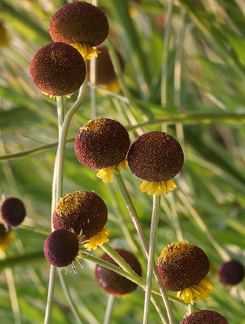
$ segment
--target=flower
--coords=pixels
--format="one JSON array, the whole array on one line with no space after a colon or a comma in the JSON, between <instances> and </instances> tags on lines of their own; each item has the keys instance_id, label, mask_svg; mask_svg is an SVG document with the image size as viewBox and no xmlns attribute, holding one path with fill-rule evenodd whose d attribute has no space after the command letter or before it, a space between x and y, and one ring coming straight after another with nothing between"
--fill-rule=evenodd
<instances>
[{"instance_id":1,"label":"flower","mask_svg":"<svg viewBox=\"0 0 245 324\"><path fill-rule=\"evenodd\" d=\"M2 21L0 21L0 48L6 47L9 43L9 36L6 28Z\"/></svg>"},{"instance_id":2,"label":"flower","mask_svg":"<svg viewBox=\"0 0 245 324\"><path fill-rule=\"evenodd\" d=\"M192 244L184 242L177 242L169 245L162 251L158 259L157 266L161 280L165 288L172 291L177 291L177 297L188 303L192 304L199 300L206 298L213 287L206 277L209 270L209 262L208 258L202 249Z\"/></svg>"},{"instance_id":3,"label":"flower","mask_svg":"<svg viewBox=\"0 0 245 324\"><path fill-rule=\"evenodd\" d=\"M222 263L218 270L220 282L226 285L235 285L240 283L243 279L245 275L245 271L244 267L239 261L235 260L232 260Z\"/></svg>"},{"instance_id":4,"label":"flower","mask_svg":"<svg viewBox=\"0 0 245 324\"><path fill-rule=\"evenodd\" d=\"M75 139L74 147L75 153L80 163L94 170L98 170L98 177L102 179L106 183L112 182L114 173L116 172L117 167L125 167L125 159L130 143L128 132L120 123L114 120L105 118L96 118L98 119L91 120L80 129Z\"/></svg>"},{"instance_id":5,"label":"flower","mask_svg":"<svg viewBox=\"0 0 245 324\"><path fill-rule=\"evenodd\" d=\"M95 272L95 276L98 283L101 288L107 293L112 295L119 296L127 294L133 292L138 287L135 283L120 275L111 270L107 269L100 265L96 265ZM138 275L141 276L141 268L140 264L135 256L130 252L123 249L116 249L117 253L125 260ZM106 253L101 256L101 259L110 263L118 266L116 262L109 257Z\"/></svg>"},{"instance_id":6,"label":"flower","mask_svg":"<svg viewBox=\"0 0 245 324\"><path fill-rule=\"evenodd\" d=\"M71 265L75 260L78 255L79 251L79 241L77 235L74 233L65 229L59 229L51 233L47 238L44 243L44 253L45 257L49 263L56 267L65 267Z\"/></svg>"},{"instance_id":7,"label":"flower","mask_svg":"<svg viewBox=\"0 0 245 324\"><path fill-rule=\"evenodd\" d=\"M108 35L109 31L109 26L108 21L104 13L97 7L86 2L71 2L73 3L66 4L59 8L51 18L50 23L49 32L54 42L60 41L74 46L81 54L86 59L90 59L94 56L97 56L97 51L93 47L102 43Z\"/></svg>"},{"instance_id":8,"label":"flower","mask_svg":"<svg viewBox=\"0 0 245 324\"><path fill-rule=\"evenodd\" d=\"M23 221L26 215L26 210L24 205L22 201L18 198L14 197L11 197L6 199L3 203L1 207L1 214L4 221L9 227L14 227L20 225Z\"/></svg>"},{"instance_id":9,"label":"flower","mask_svg":"<svg viewBox=\"0 0 245 324\"><path fill-rule=\"evenodd\" d=\"M33 56L30 67L30 75L35 85L44 93L50 96L69 96L79 88L84 81L86 74L86 69L84 61L78 51L71 46L60 42L55 43L50 43L40 48L34 56Z\"/></svg>"},{"instance_id":10,"label":"flower","mask_svg":"<svg viewBox=\"0 0 245 324\"><path fill-rule=\"evenodd\" d=\"M228 324L228 321L220 314L214 311L205 310L201 310L193 313L189 315L182 320L180 324Z\"/></svg>"},{"instance_id":11,"label":"flower","mask_svg":"<svg viewBox=\"0 0 245 324\"><path fill-rule=\"evenodd\" d=\"M75 191L60 198L56 205L53 217L53 225L55 230L62 229L71 230L81 237L80 240L88 250L96 249L96 247L108 242L109 231L104 227L107 221L107 207L105 203L98 195L93 192Z\"/></svg>"},{"instance_id":12,"label":"flower","mask_svg":"<svg viewBox=\"0 0 245 324\"><path fill-rule=\"evenodd\" d=\"M184 161L184 157L182 149L179 143L170 135L164 132L156 131L152 131L139 136L132 144L129 150L127 158L129 167L136 176L144 180L140 187L141 191L151 195L155 194L159 195L168 193L169 191L174 190L176 186L173 181L172 178L180 172Z\"/></svg>"},{"instance_id":13,"label":"flower","mask_svg":"<svg viewBox=\"0 0 245 324\"><path fill-rule=\"evenodd\" d=\"M120 90L120 86L116 76L114 68L107 48L104 45L97 47L97 49L99 53L100 54L96 60L96 84L105 89L110 90L115 92L119 92ZM116 54L120 64L121 68L121 70L124 70L125 64L123 58L120 53L121 52L116 51ZM90 64L88 64L88 76L89 74L90 68Z\"/></svg>"},{"instance_id":14,"label":"flower","mask_svg":"<svg viewBox=\"0 0 245 324\"><path fill-rule=\"evenodd\" d=\"M14 237L12 233L11 229L10 229L3 225L5 224L0 223L0 252L4 252L6 249L12 242L14 238Z\"/></svg>"}]
</instances>

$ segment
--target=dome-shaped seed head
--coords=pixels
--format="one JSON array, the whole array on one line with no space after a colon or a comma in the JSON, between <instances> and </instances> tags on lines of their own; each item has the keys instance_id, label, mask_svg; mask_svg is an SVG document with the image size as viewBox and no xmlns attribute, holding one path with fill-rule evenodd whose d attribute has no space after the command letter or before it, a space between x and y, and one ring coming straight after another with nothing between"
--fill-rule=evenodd
<instances>
[{"instance_id":1,"label":"dome-shaped seed head","mask_svg":"<svg viewBox=\"0 0 245 324\"><path fill-rule=\"evenodd\" d=\"M128 164L132 172L138 177L149 182L158 182L170 180L180 172L184 161L184 157L182 149L179 143L170 135L164 132L152 131L139 136L132 144L129 150L127 160L128 160Z\"/></svg>"},{"instance_id":2,"label":"dome-shaped seed head","mask_svg":"<svg viewBox=\"0 0 245 324\"><path fill-rule=\"evenodd\" d=\"M3 203L1 207L1 214L4 221L8 226L13 227L20 225L23 221L26 215L26 210L24 205L22 201L18 198L14 197L11 197L6 199Z\"/></svg>"},{"instance_id":3,"label":"dome-shaped seed head","mask_svg":"<svg viewBox=\"0 0 245 324\"><path fill-rule=\"evenodd\" d=\"M105 40L108 35L109 31L109 26L108 21L104 13L97 7L86 2L71 2L73 3L66 4L59 8L51 18L49 32L54 42L55 41L59 41L70 44L75 43L83 43L87 44L91 46L95 46L101 44Z\"/></svg>"},{"instance_id":4,"label":"dome-shaped seed head","mask_svg":"<svg viewBox=\"0 0 245 324\"><path fill-rule=\"evenodd\" d=\"M56 230L50 234L47 238L44 243L44 253L45 257L49 263L57 267L64 267L70 265L75 259L78 254L79 250L79 243L77 235L70 231L63 229L59 229L61 230Z\"/></svg>"},{"instance_id":5,"label":"dome-shaped seed head","mask_svg":"<svg viewBox=\"0 0 245 324\"><path fill-rule=\"evenodd\" d=\"M120 123L114 120L105 118L98 118L90 121L80 129L75 139L74 147L75 153L80 163L94 170L99 170L104 168L113 167L117 165L125 159L130 143L128 132Z\"/></svg>"},{"instance_id":6,"label":"dome-shaped seed head","mask_svg":"<svg viewBox=\"0 0 245 324\"><path fill-rule=\"evenodd\" d=\"M235 260L231 260L227 262L222 263L218 271L219 275L220 282L226 285L235 285L240 283L243 279L245 275L245 269L244 267L239 261Z\"/></svg>"},{"instance_id":7,"label":"dome-shaped seed head","mask_svg":"<svg viewBox=\"0 0 245 324\"><path fill-rule=\"evenodd\" d=\"M50 43L39 49L32 59L30 67L30 75L35 85L43 92L51 96L60 96L69 95L76 91L82 84L86 75L86 69L84 61L82 57L76 49L69 45L59 42L55 43Z\"/></svg>"},{"instance_id":8,"label":"dome-shaped seed head","mask_svg":"<svg viewBox=\"0 0 245 324\"><path fill-rule=\"evenodd\" d=\"M203 279L205 278L209 270L209 262L208 258L202 249L194 245L188 243L182 242L177 242L169 245L162 251L157 263L157 267L162 281L166 289L174 291L179 291L197 284Z\"/></svg>"},{"instance_id":9,"label":"dome-shaped seed head","mask_svg":"<svg viewBox=\"0 0 245 324\"><path fill-rule=\"evenodd\" d=\"M118 296L130 293L136 290L137 286L136 284L124 277L114 272L99 265L96 265L95 272L95 276L98 283L103 290L107 293L113 295ZM140 264L137 259L132 253L127 251L123 249L115 249L118 253L131 267L140 277L141 275L141 268ZM101 258L102 259L114 265L118 266L118 264L113 261L107 254L103 254Z\"/></svg>"},{"instance_id":10,"label":"dome-shaped seed head","mask_svg":"<svg viewBox=\"0 0 245 324\"><path fill-rule=\"evenodd\" d=\"M188 316L183 319L180 324L228 324L228 321L220 314L214 311L203 310L201 311L195 312Z\"/></svg>"},{"instance_id":11,"label":"dome-shaped seed head","mask_svg":"<svg viewBox=\"0 0 245 324\"><path fill-rule=\"evenodd\" d=\"M116 76L115 72L108 50L104 45L97 47L99 54L96 60L96 82L97 84L106 85L116 80ZM116 51L117 57L119 61L121 68L121 70L124 70L125 64L124 65L124 60L120 52ZM90 64L88 64L88 73L89 75L90 68Z\"/></svg>"},{"instance_id":12,"label":"dome-shaped seed head","mask_svg":"<svg viewBox=\"0 0 245 324\"><path fill-rule=\"evenodd\" d=\"M58 202L55 209L53 217L53 225L55 229L62 229L73 230L77 235L81 234L83 239L86 240L92 237L100 232L104 227L107 221L107 207L104 201L96 194L92 192L88 192L76 191L77 192L70 193L61 198Z\"/></svg>"}]
</instances>

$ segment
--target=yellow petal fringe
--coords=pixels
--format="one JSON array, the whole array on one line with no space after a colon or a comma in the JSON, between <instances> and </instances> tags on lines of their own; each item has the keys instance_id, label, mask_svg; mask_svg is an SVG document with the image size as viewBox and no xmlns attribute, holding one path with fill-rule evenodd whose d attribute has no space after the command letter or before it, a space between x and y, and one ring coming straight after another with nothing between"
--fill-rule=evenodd
<instances>
[{"instance_id":1,"label":"yellow petal fringe","mask_svg":"<svg viewBox=\"0 0 245 324\"><path fill-rule=\"evenodd\" d=\"M106 228L103 229L103 230L88 240L88 243L84 244L84 246L88 251L95 250L96 250L98 246L100 246L109 241L109 230Z\"/></svg>"},{"instance_id":2,"label":"yellow petal fringe","mask_svg":"<svg viewBox=\"0 0 245 324\"><path fill-rule=\"evenodd\" d=\"M7 248L12 242L14 240L14 236L12 232L8 232L5 237L0 240L0 252L4 252Z\"/></svg>"},{"instance_id":3,"label":"yellow petal fringe","mask_svg":"<svg viewBox=\"0 0 245 324\"><path fill-rule=\"evenodd\" d=\"M98 56L99 51L87 44L83 43L72 43L71 46L72 46L79 51L79 52L82 56L84 60L89 60L93 58Z\"/></svg>"},{"instance_id":4,"label":"yellow petal fringe","mask_svg":"<svg viewBox=\"0 0 245 324\"><path fill-rule=\"evenodd\" d=\"M106 168L100 169L97 173L97 177L101 179L104 183L112 183L113 181L114 174L116 173L118 169L127 169L127 162L128 161L124 160L117 165L118 166Z\"/></svg>"},{"instance_id":5,"label":"yellow petal fringe","mask_svg":"<svg viewBox=\"0 0 245 324\"><path fill-rule=\"evenodd\" d=\"M143 181L140 186L140 190L143 192L145 192L149 195L153 195L155 194L157 195L166 194L170 191L173 191L176 187L176 185L172 179L171 180L159 182L153 182Z\"/></svg>"},{"instance_id":6,"label":"yellow petal fringe","mask_svg":"<svg viewBox=\"0 0 245 324\"><path fill-rule=\"evenodd\" d=\"M211 283L208 278L205 278L196 285L193 285L193 286L177 292L177 297L182 300L186 303L191 304L193 304L200 300L205 299L206 299L213 288L212 284Z\"/></svg>"},{"instance_id":7,"label":"yellow petal fringe","mask_svg":"<svg viewBox=\"0 0 245 324\"><path fill-rule=\"evenodd\" d=\"M119 93L121 90L120 84L118 80L115 80L107 84L98 84L100 88L103 89L114 92L115 93ZM98 92L100 93L99 94L104 97L105 96L107 96L107 94L102 90Z\"/></svg>"}]
</instances>

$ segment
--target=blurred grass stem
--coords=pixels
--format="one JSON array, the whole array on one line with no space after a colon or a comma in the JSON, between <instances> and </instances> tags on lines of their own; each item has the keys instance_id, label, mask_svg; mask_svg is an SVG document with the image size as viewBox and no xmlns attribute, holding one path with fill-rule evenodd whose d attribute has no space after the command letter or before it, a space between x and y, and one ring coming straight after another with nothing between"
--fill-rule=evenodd
<instances>
[{"instance_id":1,"label":"blurred grass stem","mask_svg":"<svg viewBox=\"0 0 245 324\"><path fill-rule=\"evenodd\" d=\"M114 301L115 299L113 295L109 295L107 301L107 303L105 315L104 319L103 324L110 324L110 323L112 312Z\"/></svg>"}]
</instances>

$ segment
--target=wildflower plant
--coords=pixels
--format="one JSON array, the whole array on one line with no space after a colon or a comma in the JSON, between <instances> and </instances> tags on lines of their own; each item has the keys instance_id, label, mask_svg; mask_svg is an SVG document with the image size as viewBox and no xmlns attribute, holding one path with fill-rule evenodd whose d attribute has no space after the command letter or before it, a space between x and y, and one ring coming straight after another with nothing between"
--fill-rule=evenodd
<instances>
[{"instance_id":1,"label":"wildflower plant","mask_svg":"<svg viewBox=\"0 0 245 324\"><path fill-rule=\"evenodd\" d=\"M240 125L244 123L243 100L244 59L241 51L242 29L241 3L237 1L214 0L212 4L204 1L130 1L106 0L54 2L47 4L42 1L25 1L17 6L13 1L2 0L0 23L0 48L2 60L0 82L0 122L1 130L0 161L1 193L9 197L1 200L0 245L0 269L6 269L0 277L7 280L1 287L3 306L0 314L4 321L17 323L36 320L45 323L123 323L128 321L128 313L132 323L165 323L242 324L244 310L242 299L244 294L243 223L244 183L242 145L243 134Z\"/></svg>"}]
</instances>

